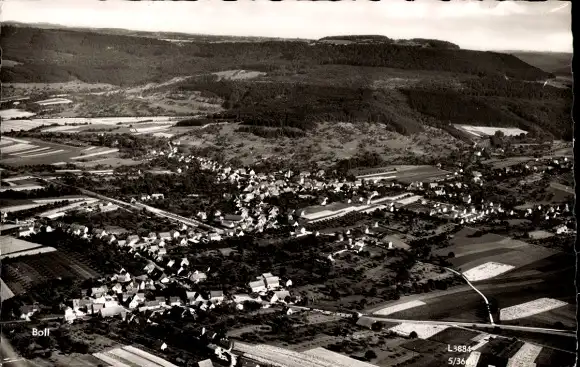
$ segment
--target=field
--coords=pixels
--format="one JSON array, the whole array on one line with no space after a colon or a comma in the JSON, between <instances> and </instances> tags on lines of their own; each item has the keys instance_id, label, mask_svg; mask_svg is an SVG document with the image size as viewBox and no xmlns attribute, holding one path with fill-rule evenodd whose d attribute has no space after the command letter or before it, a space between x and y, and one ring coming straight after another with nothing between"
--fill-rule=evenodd
<instances>
[{"instance_id":1,"label":"field","mask_svg":"<svg viewBox=\"0 0 580 367\"><path fill-rule=\"evenodd\" d=\"M502 309L500 311L500 320L503 321L515 320L518 319L532 316L559 308L567 305L568 303L548 298L540 298L532 301Z\"/></svg>"},{"instance_id":2,"label":"field","mask_svg":"<svg viewBox=\"0 0 580 367\"><path fill-rule=\"evenodd\" d=\"M508 271L513 269L515 266L502 264L494 262L487 262L487 263L480 265L463 272L463 274L469 281L474 282L489 279L495 277Z\"/></svg>"},{"instance_id":3,"label":"field","mask_svg":"<svg viewBox=\"0 0 580 367\"><path fill-rule=\"evenodd\" d=\"M18 295L29 289L30 287L51 279L55 279L61 277L70 277L76 279L86 279L98 277L98 273L87 265L77 260L71 256L59 250L39 255L31 255L2 261L2 272L4 281L13 292Z\"/></svg>"},{"instance_id":4,"label":"field","mask_svg":"<svg viewBox=\"0 0 580 367\"><path fill-rule=\"evenodd\" d=\"M515 240L502 236L494 234L487 234L477 237L471 237L476 231L471 228L464 228L454 236L450 242L450 246L436 250L433 254L444 256L453 253L454 257L450 259L451 263L465 273L466 271L477 272L486 264L491 263L497 263L517 268L524 266L556 254L557 251ZM497 269L496 275L509 270L507 266L502 266ZM501 272L498 271L503 268Z\"/></svg>"},{"instance_id":5,"label":"field","mask_svg":"<svg viewBox=\"0 0 580 367\"><path fill-rule=\"evenodd\" d=\"M415 300L417 301L411 301L399 304L384 308L375 312L374 313L374 314L379 315L387 315L401 311L407 309L421 306L425 305L425 303L421 301Z\"/></svg>"},{"instance_id":6,"label":"field","mask_svg":"<svg viewBox=\"0 0 580 367\"><path fill-rule=\"evenodd\" d=\"M482 126L460 125L453 125L458 129L466 132L476 137L481 137L490 136L494 135L496 131L501 131L507 136L516 136L522 134L527 134L527 132L523 130L516 128L510 128L490 127Z\"/></svg>"},{"instance_id":7,"label":"field","mask_svg":"<svg viewBox=\"0 0 580 367\"><path fill-rule=\"evenodd\" d=\"M494 169L502 169L523 163L533 160L533 157L511 157L502 159L493 158L488 160L482 161L482 163L488 165Z\"/></svg>"},{"instance_id":8,"label":"field","mask_svg":"<svg viewBox=\"0 0 580 367\"><path fill-rule=\"evenodd\" d=\"M25 140L2 137L3 144L0 149L2 154L2 158L0 162L9 165L24 165L45 164L74 163L75 161L92 160L91 158L117 156L117 149L113 149L100 147L75 147L66 145L47 142L33 139Z\"/></svg>"},{"instance_id":9,"label":"field","mask_svg":"<svg viewBox=\"0 0 580 367\"><path fill-rule=\"evenodd\" d=\"M18 109L8 109L4 110L0 110L0 117L1 117L3 121L2 126L2 131L10 131L10 129L11 128L3 126L6 124L11 125L8 121L12 119L29 117L35 115L34 113Z\"/></svg>"},{"instance_id":10,"label":"field","mask_svg":"<svg viewBox=\"0 0 580 367\"><path fill-rule=\"evenodd\" d=\"M2 259L10 255L23 251L34 249L41 249L42 245L37 244L15 238L11 236L0 236L0 255Z\"/></svg>"},{"instance_id":11,"label":"field","mask_svg":"<svg viewBox=\"0 0 580 367\"><path fill-rule=\"evenodd\" d=\"M417 333L418 337L422 339L427 339L448 328L450 326L442 325L417 324L411 323L403 323L389 329L397 334L404 336L409 336L413 331Z\"/></svg>"},{"instance_id":12,"label":"field","mask_svg":"<svg viewBox=\"0 0 580 367\"><path fill-rule=\"evenodd\" d=\"M554 324L559 321L566 327L575 327L575 314L574 257L563 253L557 253L539 260L535 261L494 278L477 282L475 286L489 299L494 299L500 309L509 307L544 297L558 300L571 304L542 314L507 322L511 324L534 326L541 326L554 328ZM482 297L468 286L457 286L445 291L439 291L403 297L398 301L390 302L367 310L367 312L376 312L382 308L391 306L401 303L417 300L425 303L425 305L400 311L389 315L389 317L405 319L454 321L463 321L467 322L480 321L486 322L486 315L482 308ZM499 315L494 316L496 320Z\"/></svg>"}]
</instances>

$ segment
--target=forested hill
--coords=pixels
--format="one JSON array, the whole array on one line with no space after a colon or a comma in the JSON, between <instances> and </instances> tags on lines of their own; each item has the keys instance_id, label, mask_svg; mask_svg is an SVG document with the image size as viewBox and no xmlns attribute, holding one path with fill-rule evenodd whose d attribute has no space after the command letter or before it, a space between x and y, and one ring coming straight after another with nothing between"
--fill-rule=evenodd
<instances>
[{"instance_id":1,"label":"forested hill","mask_svg":"<svg viewBox=\"0 0 580 367\"><path fill-rule=\"evenodd\" d=\"M407 40L403 39L396 40L382 35L344 35L342 36L330 36L319 39L318 42L325 43L343 44L360 43L379 43L403 46L410 46L443 49L452 49L459 50L460 46L447 41L432 39L416 38Z\"/></svg>"},{"instance_id":2,"label":"forested hill","mask_svg":"<svg viewBox=\"0 0 580 367\"><path fill-rule=\"evenodd\" d=\"M58 82L76 79L87 82L99 82L125 86L165 80L175 76L239 68L268 71L283 69L292 72L318 65L336 65L382 67L410 70L440 71L481 76L505 76L516 79L529 80L545 79L553 75L526 63L514 56L498 53L435 47L422 47L385 43L357 43L342 45L293 41L239 42L214 43L208 42L191 42L180 44L153 38L106 34L94 32L38 28L4 25L1 30L0 44L4 58L19 63L9 67L1 68L1 77L4 82ZM438 44L433 40L413 40L423 44Z\"/></svg>"}]
</instances>

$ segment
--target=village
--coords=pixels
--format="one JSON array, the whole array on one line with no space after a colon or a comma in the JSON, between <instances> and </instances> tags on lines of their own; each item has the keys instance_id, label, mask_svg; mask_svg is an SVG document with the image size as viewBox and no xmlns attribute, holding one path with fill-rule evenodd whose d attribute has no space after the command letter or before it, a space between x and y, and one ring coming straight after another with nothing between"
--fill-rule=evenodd
<instances>
[{"instance_id":1,"label":"village","mask_svg":"<svg viewBox=\"0 0 580 367\"><path fill-rule=\"evenodd\" d=\"M188 218L175 214L164 217L171 225L164 231L145 233L125 229L100 227L62 220L69 217L117 213L137 208L154 216L170 212L158 208L170 193L152 192L129 196L111 194L110 199L85 197L69 199L66 206L45 211L31 219L10 220L10 211L3 211L4 243L10 238L21 240L44 238L43 246L1 254L4 260L15 260L46 251L59 251L48 246L52 239L66 235L83 241L89 246L97 241L115 249L122 256L117 259L114 273L90 281L90 287L80 289L74 297L64 300L60 309L62 320L69 324L84 322L92 318L115 319L128 324L142 322L153 324L163 323L165 315L181 314L181 318L194 320L201 314L231 312L273 312L288 315L313 310L355 320L361 315L351 307L333 307L327 302L322 310L312 306L303 282L272 270L253 275L253 280L228 286L221 285L211 265L204 267L195 254L195 247L233 251L228 245L222 246L221 242L242 241L250 235L272 243L294 239L300 241L319 237L320 249L316 259L338 269L343 267L345 256L360 256L369 251L382 251L395 257L409 251L420 257L420 266L450 266L448 259L456 255L451 252L435 258L421 255L416 239L430 236L441 241L432 248L445 248L451 233L461 228L511 221L527 221L534 224L522 231L521 238L541 238L570 235L575 232L569 204L565 202L532 206L503 203L493 195L485 196L479 190L487 181L518 180L522 177L539 176L571 171L573 165L566 157L558 159L536 159L508 167L488 170L486 174L460 167L402 166L377 169L340 179L324 171L259 173L249 169L226 166L205 158L182 154L171 143L166 151L151 151L151 156L163 159L171 170L164 175L185 175L192 169L211 174L216 185L224 183L238 189L234 194L224 194L223 198L233 210L193 211ZM424 291L421 286L451 278L451 274L427 275L413 272L414 283L403 279L394 285L406 295ZM20 302L12 316L27 321L42 319L48 305ZM288 195L304 206L273 205L273 200ZM236 356L222 347L213 357L231 362ZM120 179L128 182L137 179L144 172L137 170ZM161 340L160 351L171 347L170 342ZM129 272L123 262L124 258L132 258ZM472 159L481 159L481 152L476 150ZM7 178L12 186L20 178ZM361 311L367 305L355 307Z\"/></svg>"}]
</instances>

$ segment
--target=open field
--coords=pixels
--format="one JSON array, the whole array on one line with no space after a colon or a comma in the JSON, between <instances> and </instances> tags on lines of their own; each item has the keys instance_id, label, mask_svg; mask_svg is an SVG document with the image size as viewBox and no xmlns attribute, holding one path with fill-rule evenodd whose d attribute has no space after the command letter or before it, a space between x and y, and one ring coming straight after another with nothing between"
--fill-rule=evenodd
<instances>
[{"instance_id":1,"label":"open field","mask_svg":"<svg viewBox=\"0 0 580 367\"><path fill-rule=\"evenodd\" d=\"M535 158L529 157L511 157L502 159L493 158L481 162L487 165L494 169L502 169L523 163L528 162L533 160Z\"/></svg>"},{"instance_id":2,"label":"open field","mask_svg":"<svg viewBox=\"0 0 580 367\"><path fill-rule=\"evenodd\" d=\"M436 341L444 344L455 345L470 345L470 341L471 342L482 334L478 333L479 332L454 327L450 327L430 337L429 340Z\"/></svg>"},{"instance_id":3,"label":"open field","mask_svg":"<svg viewBox=\"0 0 580 367\"><path fill-rule=\"evenodd\" d=\"M488 262L463 272L463 274L469 281L474 282L489 279L497 276L510 270L515 266L502 264L494 262Z\"/></svg>"},{"instance_id":4,"label":"open field","mask_svg":"<svg viewBox=\"0 0 580 367\"><path fill-rule=\"evenodd\" d=\"M574 270L574 258L565 254L559 253L529 264L493 278L476 283L476 287L487 297L495 299L500 309L509 307L537 299L542 297L555 299L575 305ZM425 305L400 311L389 315L389 317L404 319L458 321L470 322L486 320L485 313L481 313L482 297L467 285L454 287L448 290L402 297L399 301L390 302L366 311L375 312L379 309L414 300L418 300L425 303ZM553 328L555 322L560 321L565 325L574 325L575 315L575 307L566 306L559 309L548 311L542 319L539 314L528 318L505 323L532 326L540 325Z\"/></svg>"},{"instance_id":5,"label":"open field","mask_svg":"<svg viewBox=\"0 0 580 367\"><path fill-rule=\"evenodd\" d=\"M101 360L89 354L83 354L73 353L65 355L58 353L52 353L50 362L49 360L38 358L32 360L35 367L71 366L78 367L88 367L111 366L108 364L106 364Z\"/></svg>"},{"instance_id":6,"label":"open field","mask_svg":"<svg viewBox=\"0 0 580 367\"><path fill-rule=\"evenodd\" d=\"M0 297L3 301L11 298L14 297L14 294L10 288L6 285L2 279L0 279Z\"/></svg>"},{"instance_id":7,"label":"open field","mask_svg":"<svg viewBox=\"0 0 580 367\"><path fill-rule=\"evenodd\" d=\"M141 117L110 117L96 118L74 117L50 118L35 118L23 120L11 120L3 121L1 131L4 132L25 130L30 130L42 126L47 126L48 129L53 129L57 126L48 127L49 125L70 126L74 128L70 130L64 129L65 132L71 132L77 129L90 129L92 125L100 126L104 125L110 128L114 128L118 126L127 127L131 125L147 122L152 124L171 125L186 117L164 116L143 116ZM61 131L58 129L49 131Z\"/></svg>"},{"instance_id":8,"label":"open field","mask_svg":"<svg viewBox=\"0 0 580 367\"><path fill-rule=\"evenodd\" d=\"M496 131L500 131L507 136L516 136L522 134L527 134L527 132L518 128L510 128L490 127L482 126L460 125L453 125L458 129L466 132L476 137L481 137L490 136L494 135Z\"/></svg>"},{"instance_id":9,"label":"open field","mask_svg":"<svg viewBox=\"0 0 580 367\"><path fill-rule=\"evenodd\" d=\"M550 310L542 312L532 316L522 318L512 321L503 321L504 324L515 324L523 326L532 326L552 328L561 323L561 328L572 330L576 329L577 325L576 314L576 304L566 304L566 305Z\"/></svg>"},{"instance_id":10,"label":"open field","mask_svg":"<svg viewBox=\"0 0 580 367\"><path fill-rule=\"evenodd\" d=\"M408 309L425 305L425 303L421 301L415 300L417 301L411 301L388 307L386 307L382 309L375 312L374 313L374 314L379 315L387 315Z\"/></svg>"},{"instance_id":11,"label":"open field","mask_svg":"<svg viewBox=\"0 0 580 367\"><path fill-rule=\"evenodd\" d=\"M5 110L0 110L0 117L1 117L3 121L2 125L12 119L23 118L30 117L35 115L34 113L18 109L9 109ZM8 128L5 130L4 126L2 126L2 131L11 131Z\"/></svg>"},{"instance_id":12,"label":"open field","mask_svg":"<svg viewBox=\"0 0 580 367\"><path fill-rule=\"evenodd\" d=\"M41 245L23 240L10 236L0 236L0 254L2 258L3 258L9 255L23 251L34 249L38 249L42 247Z\"/></svg>"},{"instance_id":13,"label":"open field","mask_svg":"<svg viewBox=\"0 0 580 367\"><path fill-rule=\"evenodd\" d=\"M404 336L409 336L413 331L417 333L418 337L422 339L427 339L448 328L448 326L444 325L415 324L411 323L403 323L389 329L397 334Z\"/></svg>"},{"instance_id":14,"label":"open field","mask_svg":"<svg viewBox=\"0 0 580 367\"><path fill-rule=\"evenodd\" d=\"M49 253L45 253L38 255L31 255L2 261L2 269L3 279L16 295L26 291L30 287L48 280L63 277L69 277L77 279L87 279L96 277L100 274L83 263L75 259L71 256L60 251L54 251Z\"/></svg>"},{"instance_id":15,"label":"open field","mask_svg":"<svg viewBox=\"0 0 580 367\"><path fill-rule=\"evenodd\" d=\"M567 305L568 303L548 298L541 298L536 300L513 306L506 308L500 309L500 320L505 321L514 320L528 317L533 316L538 314L556 309Z\"/></svg>"},{"instance_id":16,"label":"open field","mask_svg":"<svg viewBox=\"0 0 580 367\"><path fill-rule=\"evenodd\" d=\"M75 161L94 160L90 158L116 157L118 149L114 149L99 147L76 147L33 139L27 140L26 141L3 137L3 141L11 143L7 144L1 146L2 158L1 163L13 165L54 164L60 162L67 162L74 163Z\"/></svg>"}]
</instances>

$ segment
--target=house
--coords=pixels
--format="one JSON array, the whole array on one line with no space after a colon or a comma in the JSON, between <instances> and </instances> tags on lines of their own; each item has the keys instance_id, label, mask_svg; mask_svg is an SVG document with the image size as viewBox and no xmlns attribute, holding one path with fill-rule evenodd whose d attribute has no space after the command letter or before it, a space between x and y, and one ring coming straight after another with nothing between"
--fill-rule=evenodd
<instances>
[{"instance_id":1,"label":"house","mask_svg":"<svg viewBox=\"0 0 580 367\"><path fill-rule=\"evenodd\" d=\"M104 229L94 228L93 229L91 232L92 235L98 238L100 238L107 235L107 233Z\"/></svg>"},{"instance_id":2,"label":"house","mask_svg":"<svg viewBox=\"0 0 580 367\"><path fill-rule=\"evenodd\" d=\"M214 367L214 366L211 359L205 359L205 360L198 362L198 367Z\"/></svg>"},{"instance_id":3,"label":"house","mask_svg":"<svg viewBox=\"0 0 580 367\"><path fill-rule=\"evenodd\" d=\"M272 289L277 288L280 286L279 281L279 277L275 276L270 276L268 277L264 277L264 281L267 288L268 289Z\"/></svg>"},{"instance_id":4,"label":"house","mask_svg":"<svg viewBox=\"0 0 580 367\"><path fill-rule=\"evenodd\" d=\"M82 299L73 299L72 302L73 307L72 307L75 311L82 308L86 308L89 310L91 310L93 301L92 299L84 298Z\"/></svg>"},{"instance_id":5,"label":"house","mask_svg":"<svg viewBox=\"0 0 580 367\"><path fill-rule=\"evenodd\" d=\"M126 241L127 245L131 246L132 245L136 244L140 241L140 237L136 235L131 235L127 237Z\"/></svg>"},{"instance_id":6,"label":"house","mask_svg":"<svg viewBox=\"0 0 580 367\"><path fill-rule=\"evenodd\" d=\"M172 239L171 233L169 232L163 232L159 233L159 239L166 241L168 241Z\"/></svg>"},{"instance_id":7,"label":"house","mask_svg":"<svg viewBox=\"0 0 580 367\"><path fill-rule=\"evenodd\" d=\"M224 221L235 223L241 222L243 220L243 216L241 215L236 215L228 214L223 217Z\"/></svg>"},{"instance_id":8,"label":"house","mask_svg":"<svg viewBox=\"0 0 580 367\"><path fill-rule=\"evenodd\" d=\"M120 306L114 306L112 307L105 307L100 309L99 314L102 317L113 317L119 315L123 318L123 321L126 317L127 310L124 307Z\"/></svg>"},{"instance_id":9,"label":"house","mask_svg":"<svg viewBox=\"0 0 580 367\"><path fill-rule=\"evenodd\" d=\"M361 317L357 320L356 325L358 326L370 329L372 329L374 324L377 322L371 318L365 317Z\"/></svg>"},{"instance_id":10,"label":"house","mask_svg":"<svg viewBox=\"0 0 580 367\"><path fill-rule=\"evenodd\" d=\"M168 233L170 233L171 238L176 239L180 237L180 232L175 230L172 230Z\"/></svg>"},{"instance_id":11,"label":"house","mask_svg":"<svg viewBox=\"0 0 580 367\"><path fill-rule=\"evenodd\" d=\"M182 302L180 298L178 297L170 297L169 301L169 305L172 306L181 306L182 304Z\"/></svg>"},{"instance_id":12,"label":"house","mask_svg":"<svg viewBox=\"0 0 580 367\"><path fill-rule=\"evenodd\" d=\"M151 273L156 267L154 263L152 262L149 263L145 266L144 271L148 272L146 273Z\"/></svg>"},{"instance_id":13,"label":"house","mask_svg":"<svg viewBox=\"0 0 580 367\"><path fill-rule=\"evenodd\" d=\"M95 298L99 298L103 296L107 293L108 289L107 286L103 285L103 286L91 288L91 296Z\"/></svg>"},{"instance_id":14,"label":"house","mask_svg":"<svg viewBox=\"0 0 580 367\"><path fill-rule=\"evenodd\" d=\"M156 193L155 194L151 194L151 199L157 200L160 199L164 199L164 194Z\"/></svg>"},{"instance_id":15,"label":"house","mask_svg":"<svg viewBox=\"0 0 580 367\"><path fill-rule=\"evenodd\" d=\"M207 275L204 273L196 270L196 271L191 274L190 279L192 281L196 283L198 283L206 280L207 279Z\"/></svg>"},{"instance_id":16,"label":"house","mask_svg":"<svg viewBox=\"0 0 580 367\"><path fill-rule=\"evenodd\" d=\"M99 314L101 309L105 308L105 304L103 303L95 303L93 304L92 305L92 313L95 314Z\"/></svg>"},{"instance_id":17,"label":"house","mask_svg":"<svg viewBox=\"0 0 580 367\"><path fill-rule=\"evenodd\" d=\"M216 233L210 233L209 236L209 240L212 241L220 241L222 238L220 234Z\"/></svg>"},{"instance_id":18,"label":"house","mask_svg":"<svg viewBox=\"0 0 580 367\"><path fill-rule=\"evenodd\" d=\"M565 234L569 233L569 230L567 226L565 225L561 225L554 228L554 232L557 234Z\"/></svg>"},{"instance_id":19,"label":"house","mask_svg":"<svg viewBox=\"0 0 580 367\"><path fill-rule=\"evenodd\" d=\"M223 291L219 290L215 291L210 291L210 301L215 304L218 304L224 301L224 296Z\"/></svg>"},{"instance_id":20,"label":"house","mask_svg":"<svg viewBox=\"0 0 580 367\"><path fill-rule=\"evenodd\" d=\"M264 281L262 280L258 280L249 283L249 287L251 288L252 292L257 293L261 292L266 290L266 286Z\"/></svg>"},{"instance_id":21,"label":"house","mask_svg":"<svg viewBox=\"0 0 580 367\"><path fill-rule=\"evenodd\" d=\"M64 318L66 322L71 323L77 318L76 312L71 308L69 307L67 307L64 314Z\"/></svg>"},{"instance_id":22,"label":"house","mask_svg":"<svg viewBox=\"0 0 580 367\"><path fill-rule=\"evenodd\" d=\"M21 313L20 318L29 321L31 316L36 312L38 311L38 307L34 305L28 305L26 304L22 306L21 305L20 310Z\"/></svg>"},{"instance_id":23,"label":"house","mask_svg":"<svg viewBox=\"0 0 580 367\"><path fill-rule=\"evenodd\" d=\"M273 293L277 296L278 300L285 302L286 298L289 297L290 297L290 292L285 290L280 290L282 291L276 291Z\"/></svg>"},{"instance_id":24,"label":"house","mask_svg":"<svg viewBox=\"0 0 580 367\"><path fill-rule=\"evenodd\" d=\"M74 234L74 235L81 236L88 233L88 227L87 227L83 225L76 224L72 224L69 228L70 232Z\"/></svg>"}]
</instances>

